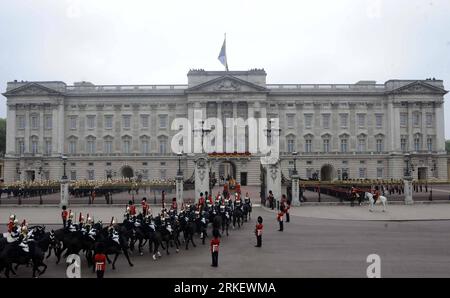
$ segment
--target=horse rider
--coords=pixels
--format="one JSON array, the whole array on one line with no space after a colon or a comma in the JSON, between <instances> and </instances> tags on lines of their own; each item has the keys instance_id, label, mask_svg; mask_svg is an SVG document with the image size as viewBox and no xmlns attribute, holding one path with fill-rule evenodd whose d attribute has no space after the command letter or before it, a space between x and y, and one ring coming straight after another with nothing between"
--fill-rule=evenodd
<instances>
[{"instance_id":1,"label":"horse rider","mask_svg":"<svg viewBox=\"0 0 450 298\"><path fill-rule=\"evenodd\" d=\"M75 232L77 229L73 222L74 216L74 214L70 209L69 214L69 218L67 222L66 231L69 232Z\"/></svg>"},{"instance_id":2,"label":"horse rider","mask_svg":"<svg viewBox=\"0 0 450 298\"><path fill-rule=\"evenodd\" d=\"M21 226L19 238L20 243L19 244L23 251L28 253L29 251L28 240L29 236L28 231L28 227L25 219L24 219Z\"/></svg>"},{"instance_id":3,"label":"horse rider","mask_svg":"<svg viewBox=\"0 0 450 298\"><path fill-rule=\"evenodd\" d=\"M239 193L236 193L235 196L234 208L236 209L238 208L242 208L242 201Z\"/></svg>"},{"instance_id":4,"label":"horse rider","mask_svg":"<svg viewBox=\"0 0 450 298\"><path fill-rule=\"evenodd\" d=\"M9 218L8 225L7 224L8 229L8 233L11 233L15 225L14 222L16 218L17 217L13 214L11 214Z\"/></svg>"},{"instance_id":5,"label":"horse rider","mask_svg":"<svg viewBox=\"0 0 450 298\"><path fill-rule=\"evenodd\" d=\"M202 193L201 191L200 196L198 203L198 210L201 211L202 211L203 207L205 203L205 198L204 200L203 191Z\"/></svg>"},{"instance_id":6,"label":"horse rider","mask_svg":"<svg viewBox=\"0 0 450 298\"><path fill-rule=\"evenodd\" d=\"M147 199L145 196L142 200L141 207L142 205L142 213L144 217L148 214L150 207L149 209L149 204L147 203Z\"/></svg>"},{"instance_id":7,"label":"horse rider","mask_svg":"<svg viewBox=\"0 0 450 298\"><path fill-rule=\"evenodd\" d=\"M360 195L357 193L361 192L360 188L359 190L354 184L351 189L351 204L352 208L354 205L354 201L355 199L359 199Z\"/></svg>"},{"instance_id":8,"label":"horse rider","mask_svg":"<svg viewBox=\"0 0 450 298\"><path fill-rule=\"evenodd\" d=\"M113 241L120 245L119 239L119 235L117 230L116 229L116 222L115 217L112 217L112 219L110 225L108 229L109 234L109 238Z\"/></svg>"},{"instance_id":9,"label":"horse rider","mask_svg":"<svg viewBox=\"0 0 450 298\"><path fill-rule=\"evenodd\" d=\"M169 210L173 210L174 213L177 214L177 210L178 208L176 198L173 198L172 201L171 205L171 209Z\"/></svg>"},{"instance_id":10,"label":"horse rider","mask_svg":"<svg viewBox=\"0 0 450 298\"><path fill-rule=\"evenodd\" d=\"M380 193L379 188L378 186L375 186L375 188L373 192L374 204L376 203L378 198L380 197Z\"/></svg>"},{"instance_id":11,"label":"horse rider","mask_svg":"<svg viewBox=\"0 0 450 298\"><path fill-rule=\"evenodd\" d=\"M7 238L7 242L10 243L14 242L18 240L20 235L21 229L17 218L15 218L13 222L13 225L10 232L8 233Z\"/></svg>"},{"instance_id":12,"label":"horse rider","mask_svg":"<svg viewBox=\"0 0 450 298\"><path fill-rule=\"evenodd\" d=\"M61 219L62 217L63 224L63 228L66 228L68 216L69 215L67 209L66 205L62 206Z\"/></svg>"},{"instance_id":13,"label":"horse rider","mask_svg":"<svg viewBox=\"0 0 450 298\"><path fill-rule=\"evenodd\" d=\"M127 214L131 216L131 217L136 215L136 208L132 201L133 200L129 200L127 208L126 207Z\"/></svg>"}]
</instances>

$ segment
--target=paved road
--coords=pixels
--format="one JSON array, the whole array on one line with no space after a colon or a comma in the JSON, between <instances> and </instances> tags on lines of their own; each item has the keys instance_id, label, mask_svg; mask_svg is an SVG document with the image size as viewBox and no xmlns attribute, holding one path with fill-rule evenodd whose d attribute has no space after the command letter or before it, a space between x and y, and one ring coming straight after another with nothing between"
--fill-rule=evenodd
<instances>
[{"instance_id":1,"label":"paved road","mask_svg":"<svg viewBox=\"0 0 450 298\"><path fill-rule=\"evenodd\" d=\"M158 261L153 261L147 251L144 256L132 255L135 267L130 268L121 255L118 260L115 272L109 266L105 277L282 277L365 277L367 265L366 259L369 254L375 253L381 256L381 277L450 277L450 221L410 221L400 222L378 221L355 221L308 218L292 216L290 223L285 223L285 232L279 232L273 213L261 208L255 208L252 221L239 230L231 231L230 236L222 239L218 268L210 268L210 257L208 245L203 246L197 239L198 247L187 251L183 250L177 255L173 249L170 256L163 255ZM255 222L254 218L259 215L264 218L265 229L262 248L255 248L253 229ZM54 265L55 260L52 256L48 261L49 268L43 277L65 277L65 264ZM19 277L31 276L31 270L22 266L19 270ZM85 261L82 262L82 277L95 277L87 270Z\"/></svg>"}]
</instances>

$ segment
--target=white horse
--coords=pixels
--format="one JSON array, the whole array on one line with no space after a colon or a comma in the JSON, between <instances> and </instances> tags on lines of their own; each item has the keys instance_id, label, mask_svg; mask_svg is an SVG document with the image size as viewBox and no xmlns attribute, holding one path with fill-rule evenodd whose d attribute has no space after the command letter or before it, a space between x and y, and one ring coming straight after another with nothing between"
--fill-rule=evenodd
<instances>
[{"instance_id":1,"label":"white horse","mask_svg":"<svg viewBox=\"0 0 450 298\"><path fill-rule=\"evenodd\" d=\"M368 199L370 204L370 206L369 211L372 212L375 204L376 204L372 193L368 192L365 192L365 199ZM381 203L383 206L383 210L381 211L385 212L386 211L387 199L385 196L380 195L377 201L377 203Z\"/></svg>"}]
</instances>

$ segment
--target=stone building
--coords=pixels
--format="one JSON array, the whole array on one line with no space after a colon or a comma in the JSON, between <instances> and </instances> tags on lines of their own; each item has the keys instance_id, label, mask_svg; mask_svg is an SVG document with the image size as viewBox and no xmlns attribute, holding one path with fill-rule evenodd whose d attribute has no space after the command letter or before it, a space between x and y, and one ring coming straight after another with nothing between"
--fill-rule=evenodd
<instances>
[{"instance_id":1,"label":"stone building","mask_svg":"<svg viewBox=\"0 0 450 298\"><path fill-rule=\"evenodd\" d=\"M178 166L178 156L171 149L171 139L179 131L170 127L175 118L193 119L195 110L202 110L202 117L237 118L278 118L280 125L280 155L283 174L287 177L293 167L292 151L298 152L297 166L301 178L319 177L324 180L348 178L402 178L405 165L404 153L410 153L415 167L414 177L421 179L432 178L447 179L447 159L444 136L444 96L446 92L442 80L390 80L381 85L371 81L362 81L352 84L266 84L266 72L260 68L247 71L217 71L189 70L187 85L95 85L89 82L80 82L69 85L61 81L41 82L8 82L4 95L7 99L7 145L5 159L5 180L59 179L62 174L61 154L68 157L67 174L70 179L101 179L139 176L144 179L175 177ZM217 177L230 175L243 184L260 185L260 160L258 154L228 154L211 156L211 168ZM186 179L192 175L194 155L188 155L181 157L181 165ZM253 132L246 131L246 139L254 137Z\"/></svg>"}]
</instances>

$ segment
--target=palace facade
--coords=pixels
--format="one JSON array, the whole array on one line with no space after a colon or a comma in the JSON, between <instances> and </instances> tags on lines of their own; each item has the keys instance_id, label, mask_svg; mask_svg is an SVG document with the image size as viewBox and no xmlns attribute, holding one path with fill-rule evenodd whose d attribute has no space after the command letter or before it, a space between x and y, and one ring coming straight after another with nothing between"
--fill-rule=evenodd
<instances>
[{"instance_id":1,"label":"palace facade","mask_svg":"<svg viewBox=\"0 0 450 298\"><path fill-rule=\"evenodd\" d=\"M63 173L62 155L67 156L67 175L69 179L97 179L129 177L139 177L143 179L159 179L174 178L180 164L186 180L193 175L195 155L187 154L180 158L171 149L172 137L179 132L170 128L175 118L193 119L195 110L201 110L203 119L214 117L221 119L232 118L278 118L280 125L280 156L283 174L287 177L293 168L293 152L298 152L296 165L301 178L317 177L323 180L350 178L402 178L405 165L405 154L410 154L415 170L413 174L415 179L448 179L444 134L444 96L447 92L441 80L390 80L381 85L371 81L362 81L352 84L266 84L266 72L260 68L247 71L206 71L201 69L188 71L186 85L96 85L89 82L78 82L71 85L58 81L8 82L4 95L7 99L7 143L4 171L5 181L44 179L60 179ZM261 168L259 154L242 154L247 148L236 154L214 154L210 156L211 170L218 179L230 175L243 185L259 185ZM255 136L247 130L246 139ZM231 142L224 137L224 143Z\"/></svg>"}]
</instances>

